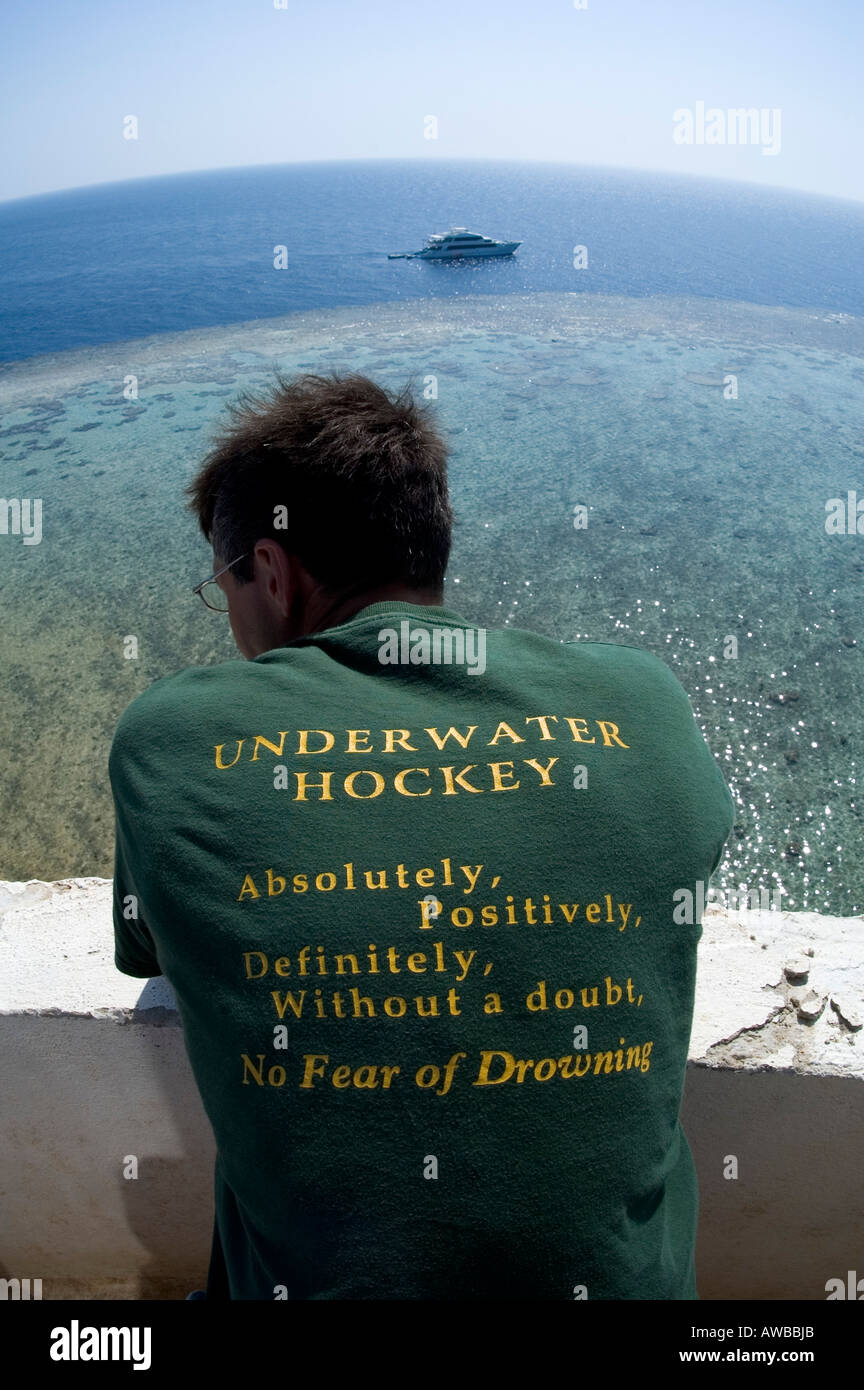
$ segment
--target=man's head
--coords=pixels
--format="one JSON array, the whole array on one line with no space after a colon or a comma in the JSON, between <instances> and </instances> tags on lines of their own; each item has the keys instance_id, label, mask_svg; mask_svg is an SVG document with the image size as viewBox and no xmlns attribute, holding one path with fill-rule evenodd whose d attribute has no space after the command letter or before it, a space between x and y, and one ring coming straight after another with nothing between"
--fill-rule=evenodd
<instances>
[{"instance_id":1,"label":"man's head","mask_svg":"<svg viewBox=\"0 0 864 1390\"><path fill-rule=\"evenodd\" d=\"M447 484L447 447L426 410L414 401L408 388L395 397L363 375L303 375L290 380L279 376L269 396L245 395L229 409L231 417L188 489L189 503L214 551L214 570L231 566L218 580L228 603L232 630L241 653L249 659L301 636L347 620L364 605L386 599L441 606L453 524Z\"/></svg>"}]
</instances>

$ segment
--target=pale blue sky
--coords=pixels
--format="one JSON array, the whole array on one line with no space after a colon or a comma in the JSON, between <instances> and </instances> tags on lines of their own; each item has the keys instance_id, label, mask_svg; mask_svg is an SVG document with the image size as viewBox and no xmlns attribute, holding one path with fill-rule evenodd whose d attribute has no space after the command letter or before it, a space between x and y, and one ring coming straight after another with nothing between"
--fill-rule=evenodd
<instances>
[{"instance_id":1,"label":"pale blue sky","mask_svg":"<svg viewBox=\"0 0 864 1390\"><path fill-rule=\"evenodd\" d=\"M287 0L284 10L267 0L82 0L73 3L0 1L1 198L157 174L241 165L344 158L495 158L563 161L731 178L864 200L863 0L588 0L584 11L567 0ZM702 103L723 110L742 107L780 113L779 154L762 154L762 144L675 144L672 112ZM123 139L123 118L138 117L139 139ZM438 139L423 138L426 116L437 117ZM764 133L763 144L777 144L777 121Z\"/></svg>"}]
</instances>

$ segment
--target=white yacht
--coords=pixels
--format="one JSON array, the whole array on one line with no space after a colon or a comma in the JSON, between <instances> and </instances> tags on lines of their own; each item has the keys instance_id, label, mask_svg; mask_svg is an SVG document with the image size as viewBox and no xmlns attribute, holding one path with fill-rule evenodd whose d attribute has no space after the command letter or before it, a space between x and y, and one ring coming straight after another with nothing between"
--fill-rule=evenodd
<instances>
[{"instance_id":1,"label":"white yacht","mask_svg":"<svg viewBox=\"0 0 864 1390\"><path fill-rule=\"evenodd\" d=\"M449 232L444 234L433 234L427 237L424 247L419 251L411 253L390 253L388 258L418 258L430 260L445 260L512 255L522 242L495 240L469 231L463 227L451 227Z\"/></svg>"}]
</instances>

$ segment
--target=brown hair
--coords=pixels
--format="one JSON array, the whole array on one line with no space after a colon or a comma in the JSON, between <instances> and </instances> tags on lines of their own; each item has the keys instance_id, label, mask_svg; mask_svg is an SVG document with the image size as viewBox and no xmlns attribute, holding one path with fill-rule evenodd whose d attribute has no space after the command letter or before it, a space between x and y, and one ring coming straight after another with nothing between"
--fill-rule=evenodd
<instances>
[{"instance_id":1,"label":"brown hair","mask_svg":"<svg viewBox=\"0 0 864 1390\"><path fill-rule=\"evenodd\" d=\"M417 405L408 386L394 396L361 374L301 375L289 380L278 374L270 395L244 394L228 407L230 418L186 492L204 534L223 565L251 550L260 538L276 539L287 552L295 554L313 577L335 592L398 582L417 589L441 590L449 557L453 520L447 485L447 445L424 407ZM240 582L253 577L252 554L232 569ZM287 529L273 529L276 508L287 508Z\"/></svg>"}]
</instances>

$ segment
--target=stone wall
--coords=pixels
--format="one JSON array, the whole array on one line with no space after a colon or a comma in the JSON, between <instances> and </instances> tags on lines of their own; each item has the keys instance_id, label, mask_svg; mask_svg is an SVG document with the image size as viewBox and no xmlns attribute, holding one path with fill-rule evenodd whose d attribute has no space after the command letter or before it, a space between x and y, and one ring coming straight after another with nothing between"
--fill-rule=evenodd
<instances>
[{"instance_id":1,"label":"stone wall","mask_svg":"<svg viewBox=\"0 0 864 1390\"><path fill-rule=\"evenodd\" d=\"M214 1141L193 1081L170 988L164 980L136 981L114 969L110 879L83 878L53 883L0 883L0 1042L3 1057L0 1168L4 1217L0 1277L42 1279L42 1298L181 1298L205 1282L211 1232ZM701 1196L697 1275L702 1299L824 1299L829 1278L864 1277L864 1030L864 920L768 911L725 912L709 906L704 914L697 999L683 1112L684 1126L697 1164ZM138 1156L138 1181L123 1178L126 1156ZM737 1179L723 1175L737 1160Z\"/></svg>"}]
</instances>

